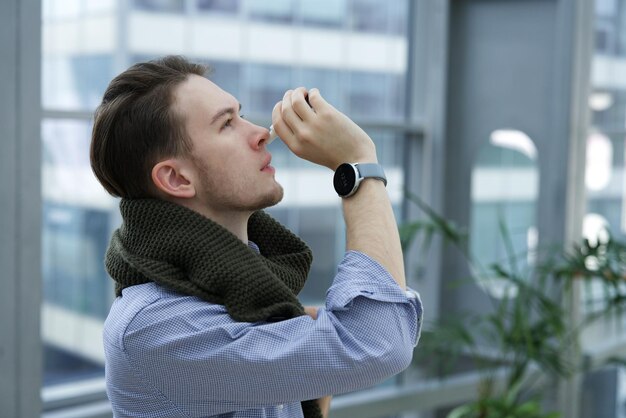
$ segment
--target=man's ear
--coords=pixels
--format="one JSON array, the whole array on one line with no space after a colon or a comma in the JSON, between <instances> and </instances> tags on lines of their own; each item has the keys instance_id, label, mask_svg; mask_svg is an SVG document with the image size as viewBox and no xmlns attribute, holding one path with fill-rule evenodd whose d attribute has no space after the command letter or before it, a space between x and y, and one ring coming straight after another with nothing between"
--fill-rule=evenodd
<instances>
[{"instance_id":1,"label":"man's ear","mask_svg":"<svg viewBox=\"0 0 626 418\"><path fill-rule=\"evenodd\" d=\"M152 180L157 189L169 196L180 198L191 198L196 195L196 191L191 179L191 173L188 167L182 162L176 159L170 159L159 162L152 168L151 176Z\"/></svg>"}]
</instances>

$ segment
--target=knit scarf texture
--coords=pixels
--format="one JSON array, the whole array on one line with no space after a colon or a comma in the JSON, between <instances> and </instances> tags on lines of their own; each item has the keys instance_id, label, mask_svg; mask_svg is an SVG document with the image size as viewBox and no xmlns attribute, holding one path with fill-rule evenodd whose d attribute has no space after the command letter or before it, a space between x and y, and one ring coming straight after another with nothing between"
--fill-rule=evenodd
<instances>
[{"instance_id":1,"label":"knit scarf texture","mask_svg":"<svg viewBox=\"0 0 626 418\"><path fill-rule=\"evenodd\" d=\"M278 321L306 314L297 297L305 283L312 260L312 252L304 242L263 211L257 211L250 218L248 224L248 238L259 247L260 255L225 228L198 213L177 204L158 199L122 199L120 206L123 223L113 234L105 259L106 270L116 283L115 290L117 296L121 296L123 288L144 283L153 282L181 294L196 296L208 302L223 305L234 320L242 322ZM301 402L305 418L321 418L322 414L315 400Z\"/></svg>"}]
</instances>

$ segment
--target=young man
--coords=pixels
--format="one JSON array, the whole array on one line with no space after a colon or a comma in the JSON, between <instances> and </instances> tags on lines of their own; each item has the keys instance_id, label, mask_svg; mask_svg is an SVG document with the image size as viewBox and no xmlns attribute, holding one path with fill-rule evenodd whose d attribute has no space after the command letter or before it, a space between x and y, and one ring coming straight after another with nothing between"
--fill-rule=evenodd
<instances>
[{"instance_id":1,"label":"young man","mask_svg":"<svg viewBox=\"0 0 626 418\"><path fill-rule=\"evenodd\" d=\"M91 145L91 162L94 172L108 192L121 198L122 226L114 233L106 257L106 269L116 282L117 297L104 326L107 390L116 417L318 417L327 413L331 395L372 386L408 367L420 332L422 308L416 293L405 288L403 260L395 220L373 143L364 131L325 101L317 90L288 90L272 112L274 129L295 155L335 171L335 187L341 196L347 230L347 251L322 308L303 308L295 297L304 284L312 258L309 248L260 209L277 204L284 196L266 147L269 131L242 118L238 100L204 77L205 68L177 56L134 65L111 82L96 112Z\"/></svg>"}]
</instances>

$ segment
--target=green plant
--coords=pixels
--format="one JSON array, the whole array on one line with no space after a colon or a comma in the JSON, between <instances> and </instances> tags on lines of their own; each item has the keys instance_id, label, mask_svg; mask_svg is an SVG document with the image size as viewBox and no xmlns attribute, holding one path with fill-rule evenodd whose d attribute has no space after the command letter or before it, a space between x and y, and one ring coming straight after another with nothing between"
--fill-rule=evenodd
<instances>
[{"instance_id":1,"label":"green plant","mask_svg":"<svg viewBox=\"0 0 626 418\"><path fill-rule=\"evenodd\" d=\"M428 362L435 365L436 373L446 375L453 369L458 358L468 359L483 376L477 400L454 410L447 418L465 418L516 417L541 418L558 417L558 413L542 413L538 399L527 399L537 381L524 381L531 367L558 378L569 376L581 366L571 363L566 351L577 343L580 330L594 320L611 312L622 312L626 304L626 245L609 237L609 241L592 244L585 240L568 252L549 247L540 249L535 266L524 270L519 267L518 259L527 254L514 254L509 232L504 224L500 221L500 233L507 256L502 261L485 267L479 265L467 246L468 235L465 230L446 220L415 195L408 193L406 198L416 204L427 217L400 226L401 239L405 249L418 240L421 253L426 255L435 235L441 236L444 242L457 248L466 260L471 271L479 277L472 278L488 282L496 276L505 289L500 298L490 298L492 309L485 314L467 314L457 317L448 317L423 333L417 358L428 358ZM564 293L570 290L573 282L581 279L588 283L592 280L600 280L605 291L601 300L602 309L587 317L579 324L567 324L562 302ZM506 373L506 383L503 389L496 390L493 384L495 371L504 369Z\"/></svg>"},{"instance_id":2,"label":"green plant","mask_svg":"<svg viewBox=\"0 0 626 418\"><path fill-rule=\"evenodd\" d=\"M557 412L542 413L540 400L535 399L519 401L520 384L510 388L504 393L498 396L481 397L478 401L456 408L448 414L448 418L557 418L561 415Z\"/></svg>"},{"instance_id":3,"label":"green plant","mask_svg":"<svg viewBox=\"0 0 626 418\"><path fill-rule=\"evenodd\" d=\"M593 281L601 287L603 293L599 296L591 297L587 300L589 310L594 311L601 316L608 314L622 314L626 309L626 243L619 241L609 234L606 240L599 240L593 243L586 239L579 245L574 246L570 251L564 254L561 261L554 266L554 274L566 284L571 284L571 279L582 280L589 289ZM596 315L592 315L588 320L596 319ZM593 291L586 292L593 295Z\"/></svg>"}]
</instances>

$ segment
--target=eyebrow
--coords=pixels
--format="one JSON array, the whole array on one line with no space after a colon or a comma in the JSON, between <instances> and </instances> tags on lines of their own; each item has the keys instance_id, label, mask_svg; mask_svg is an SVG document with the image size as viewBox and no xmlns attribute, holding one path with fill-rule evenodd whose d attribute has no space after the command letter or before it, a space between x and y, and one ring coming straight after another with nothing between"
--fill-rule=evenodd
<instances>
[{"instance_id":1,"label":"eyebrow","mask_svg":"<svg viewBox=\"0 0 626 418\"><path fill-rule=\"evenodd\" d=\"M230 114L231 115L235 113L237 109L230 107L219 110L212 118L210 124L214 123L226 114ZM238 110L241 111L243 105L239 104L239 106Z\"/></svg>"}]
</instances>

